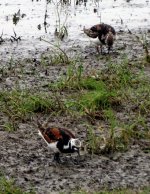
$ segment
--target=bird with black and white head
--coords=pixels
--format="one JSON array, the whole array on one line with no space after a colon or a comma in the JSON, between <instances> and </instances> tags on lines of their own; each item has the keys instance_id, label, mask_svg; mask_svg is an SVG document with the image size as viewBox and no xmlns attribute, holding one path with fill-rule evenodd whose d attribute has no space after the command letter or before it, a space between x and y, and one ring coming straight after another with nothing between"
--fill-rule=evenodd
<instances>
[{"instance_id":1,"label":"bird with black and white head","mask_svg":"<svg viewBox=\"0 0 150 194\"><path fill-rule=\"evenodd\" d=\"M81 143L81 141L75 137L73 133L69 130L64 128L56 127L50 127L44 128L38 121L38 125L39 135L41 136L48 146L54 153L54 161L57 161L55 162L59 163L61 162L60 157L60 153L72 153L77 152L79 157L80 153Z\"/></svg>"}]
</instances>

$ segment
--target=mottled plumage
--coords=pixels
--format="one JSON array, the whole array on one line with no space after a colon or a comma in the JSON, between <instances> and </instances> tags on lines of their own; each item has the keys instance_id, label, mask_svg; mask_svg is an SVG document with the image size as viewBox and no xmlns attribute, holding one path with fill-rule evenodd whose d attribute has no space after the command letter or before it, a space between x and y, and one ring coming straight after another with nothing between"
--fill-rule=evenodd
<instances>
[{"instance_id":1,"label":"mottled plumage","mask_svg":"<svg viewBox=\"0 0 150 194\"><path fill-rule=\"evenodd\" d=\"M84 29L84 31L88 36L92 38L97 38L97 36L99 40L101 44L101 45L106 45L108 48L108 52L109 52L113 45L115 38L116 34L115 29L111 26L107 24L101 23L103 24L98 24L93 26L89 29ZM102 46L101 47L101 53L102 51ZM97 49L99 52L98 46Z\"/></svg>"}]
</instances>

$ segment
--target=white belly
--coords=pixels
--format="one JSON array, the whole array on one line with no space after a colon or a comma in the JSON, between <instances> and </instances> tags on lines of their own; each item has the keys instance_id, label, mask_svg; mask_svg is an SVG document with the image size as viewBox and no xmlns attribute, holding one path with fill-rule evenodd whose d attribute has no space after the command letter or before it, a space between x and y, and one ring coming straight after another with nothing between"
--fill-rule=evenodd
<instances>
[{"instance_id":1,"label":"white belly","mask_svg":"<svg viewBox=\"0 0 150 194\"><path fill-rule=\"evenodd\" d=\"M54 142L49 144L47 143L49 148L55 152L59 152L58 148L57 147L57 142Z\"/></svg>"},{"instance_id":2,"label":"white belly","mask_svg":"<svg viewBox=\"0 0 150 194\"><path fill-rule=\"evenodd\" d=\"M95 38L90 38L90 41L93 45L93 43L97 46L101 45L101 43L98 38L99 37Z\"/></svg>"}]
</instances>

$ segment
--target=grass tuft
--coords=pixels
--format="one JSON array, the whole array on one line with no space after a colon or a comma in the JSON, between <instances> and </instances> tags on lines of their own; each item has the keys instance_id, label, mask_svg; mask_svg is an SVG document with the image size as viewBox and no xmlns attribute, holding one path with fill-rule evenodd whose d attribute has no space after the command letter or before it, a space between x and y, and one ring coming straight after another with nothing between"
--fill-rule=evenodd
<instances>
[{"instance_id":1,"label":"grass tuft","mask_svg":"<svg viewBox=\"0 0 150 194\"><path fill-rule=\"evenodd\" d=\"M35 192L31 191L25 192L20 188L16 186L13 180L9 180L4 177L0 177L0 193L3 194L35 194Z\"/></svg>"},{"instance_id":2,"label":"grass tuft","mask_svg":"<svg viewBox=\"0 0 150 194\"><path fill-rule=\"evenodd\" d=\"M4 91L0 93L0 104L1 112L3 112L9 119L7 123L3 123L5 124L3 126L6 131L14 131L17 127L17 121L21 120L23 122L27 120L28 119L30 119L33 114L41 112L43 113L47 113L51 111L55 106L53 99L41 93L35 94L30 93L32 92L25 90L27 91L12 90L14 91Z\"/></svg>"}]
</instances>

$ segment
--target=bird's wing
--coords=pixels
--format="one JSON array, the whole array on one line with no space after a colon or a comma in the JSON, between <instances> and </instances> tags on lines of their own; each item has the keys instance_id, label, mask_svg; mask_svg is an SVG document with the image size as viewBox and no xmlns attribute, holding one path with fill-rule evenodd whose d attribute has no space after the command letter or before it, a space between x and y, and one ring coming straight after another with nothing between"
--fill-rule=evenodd
<instances>
[{"instance_id":1,"label":"bird's wing","mask_svg":"<svg viewBox=\"0 0 150 194\"><path fill-rule=\"evenodd\" d=\"M51 128L48 128L44 130L43 130L41 134L47 143L50 143L58 141L66 142L67 140L67 143L69 139L74 138L76 137L67 129L54 127L49 127Z\"/></svg>"},{"instance_id":2,"label":"bird's wing","mask_svg":"<svg viewBox=\"0 0 150 194\"><path fill-rule=\"evenodd\" d=\"M49 143L55 142L63 138L60 132L60 129L58 128L49 128L45 129L43 132L42 130L42 135L46 142Z\"/></svg>"},{"instance_id":3,"label":"bird's wing","mask_svg":"<svg viewBox=\"0 0 150 194\"><path fill-rule=\"evenodd\" d=\"M66 136L70 139L71 138L75 138L74 134L69 130L67 129L61 128L60 131L63 137L65 135Z\"/></svg>"}]
</instances>

